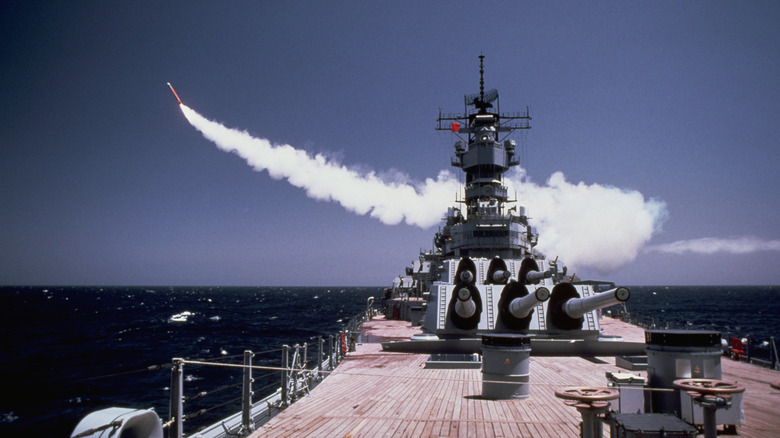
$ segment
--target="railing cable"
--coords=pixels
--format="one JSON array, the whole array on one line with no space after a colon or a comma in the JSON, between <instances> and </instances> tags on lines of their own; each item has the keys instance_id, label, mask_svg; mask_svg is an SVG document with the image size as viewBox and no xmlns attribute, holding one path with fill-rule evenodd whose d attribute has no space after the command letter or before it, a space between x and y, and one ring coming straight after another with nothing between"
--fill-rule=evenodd
<instances>
[{"instance_id":1,"label":"railing cable","mask_svg":"<svg viewBox=\"0 0 780 438\"><path fill-rule=\"evenodd\" d=\"M81 438L89 436L101 431L111 428L118 428L123 424L123 420L115 420L110 423L94 428L86 430L78 434L71 437L72 438Z\"/></svg>"}]
</instances>

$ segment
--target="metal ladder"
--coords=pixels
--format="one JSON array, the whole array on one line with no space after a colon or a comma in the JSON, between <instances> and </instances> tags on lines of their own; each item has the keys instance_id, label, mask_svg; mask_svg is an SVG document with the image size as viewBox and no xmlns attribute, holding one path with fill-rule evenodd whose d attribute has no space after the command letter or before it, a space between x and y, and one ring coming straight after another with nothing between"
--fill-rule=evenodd
<instances>
[{"instance_id":1,"label":"metal ladder","mask_svg":"<svg viewBox=\"0 0 780 438\"><path fill-rule=\"evenodd\" d=\"M488 330L493 330L495 325L494 315L493 296L493 286L485 286L486 297L485 301L487 304L487 326Z\"/></svg>"},{"instance_id":2,"label":"metal ladder","mask_svg":"<svg viewBox=\"0 0 780 438\"><path fill-rule=\"evenodd\" d=\"M536 313L538 321L539 326L539 330L546 330L546 317L544 309L544 303L539 303L536 308Z\"/></svg>"},{"instance_id":3,"label":"metal ladder","mask_svg":"<svg viewBox=\"0 0 780 438\"><path fill-rule=\"evenodd\" d=\"M594 315L594 311L590 311L585 313L585 317L587 324L586 330L596 330L596 325ZM583 298L592 296L593 294L588 286L583 286Z\"/></svg>"},{"instance_id":4,"label":"metal ladder","mask_svg":"<svg viewBox=\"0 0 780 438\"><path fill-rule=\"evenodd\" d=\"M438 316L439 314L438 329L445 329L446 325L447 300L446 291L446 286L439 286L438 299L439 305L439 309ZM452 275L454 276L454 272Z\"/></svg>"}]
</instances>

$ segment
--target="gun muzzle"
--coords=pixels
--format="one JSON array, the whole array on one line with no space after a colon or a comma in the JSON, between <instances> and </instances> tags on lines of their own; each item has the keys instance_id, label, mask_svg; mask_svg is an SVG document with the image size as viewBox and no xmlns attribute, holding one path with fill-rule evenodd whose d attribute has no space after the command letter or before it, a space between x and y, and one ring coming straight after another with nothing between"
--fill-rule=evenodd
<instances>
[{"instance_id":1,"label":"gun muzzle","mask_svg":"<svg viewBox=\"0 0 780 438\"><path fill-rule=\"evenodd\" d=\"M471 318L476 312L476 305L468 288L464 287L459 289L457 293L457 300L454 308L456 313L462 318Z\"/></svg>"},{"instance_id":2,"label":"gun muzzle","mask_svg":"<svg viewBox=\"0 0 780 438\"><path fill-rule=\"evenodd\" d=\"M494 283L503 284L507 282L511 276L512 275L510 271L506 270L498 270L493 273L492 278L492 279Z\"/></svg>"},{"instance_id":3,"label":"gun muzzle","mask_svg":"<svg viewBox=\"0 0 780 438\"><path fill-rule=\"evenodd\" d=\"M469 270L462 270L459 276L460 281L464 283L470 283L474 281L474 274Z\"/></svg>"},{"instance_id":4,"label":"gun muzzle","mask_svg":"<svg viewBox=\"0 0 780 438\"><path fill-rule=\"evenodd\" d=\"M575 319L580 318L586 313L591 311L623 302L629 299L630 293L628 289L624 287L617 287L617 288L602 292L586 298L574 298L570 299L563 304L563 310L566 315Z\"/></svg>"},{"instance_id":5,"label":"gun muzzle","mask_svg":"<svg viewBox=\"0 0 780 438\"><path fill-rule=\"evenodd\" d=\"M539 303L548 299L550 295L549 291L545 288L539 288L530 294L527 287L516 281L510 281L502 290L500 299L498 303L498 318L496 327L500 329L517 330L526 330L529 328L533 315L534 310Z\"/></svg>"},{"instance_id":6,"label":"gun muzzle","mask_svg":"<svg viewBox=\"0 0 780 438\"><path fill-rule=\"evenodd\" d=\"M546 271L542 272L533 270L528 272L527 273L525 279L528 284L534 284L546 278L550 278L552 275L552 271Z\"/></svg>"},{"instance_id":7,"label":"gun muzzle","mask_svg":"<svg viewBox=\"0 0 780 438\"><path fill-rule=\"evenodd\" d=\"M548 300L550 296L550 292L547 288L541 287L536 289L535 293L527 295L524 297L516 298L509 303L508 309L512 316L519 319L527 317L530 313L538 304Z\"/></svg>"},{"instance_id":8,"label":"gun muzzle","mask_svg":"<svg viewBox=\"0 0 780 438\"><path fill-rule=\"evenodd\" d=\"M564 330L573 330L582 328L584 321L583 317L587 312L619 303L628 299L630 295L628 288L620 287L585 298L581 298L575 286L570 283L559 283L553 288L548 307L548 320L554 327Z\"/></svg>"},{"instance_id":9,"label":"gun muzzle","mask_svg":"<svg viewBox=\"0 0 780 438\"><path fill-rule=\"evenodd\" d=\"M478 288L472 283L458 285L453 289L449 305L449 319L454 326L462 330L473 330L477 328L481 319L482 303Z\"/></svg>"}]
</instances>

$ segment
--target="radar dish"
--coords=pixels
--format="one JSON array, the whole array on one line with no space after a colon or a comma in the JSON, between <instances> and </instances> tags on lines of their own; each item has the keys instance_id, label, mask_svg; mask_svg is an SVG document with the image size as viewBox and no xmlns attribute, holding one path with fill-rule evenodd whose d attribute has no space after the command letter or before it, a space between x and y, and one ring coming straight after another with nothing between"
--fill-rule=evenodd
<instances>
[{"instance_id":1,"label":"radar dish","mask_svg":"<svg viewBox=\"0 0 780 438\"><path fill-rule=\"evenodd\" d=\"M491 108L493 107L492 103L498 99L498 92L496 89L492 89L485 92L476 93L465 96L465 103L468 105L472 105L480 109Z\"/></svg>"},{"instance_id":2,"label":"radar dish","mask_svg":"<svg viewBox=\"0 0 780 438\"><path fill-rule=\"evenodd\" d=\"M492 89L487 91L482 99L483 102L488 103L494 102L494 101L498 99L498 92L496 89Z\"/></svg>"}]
</instances>

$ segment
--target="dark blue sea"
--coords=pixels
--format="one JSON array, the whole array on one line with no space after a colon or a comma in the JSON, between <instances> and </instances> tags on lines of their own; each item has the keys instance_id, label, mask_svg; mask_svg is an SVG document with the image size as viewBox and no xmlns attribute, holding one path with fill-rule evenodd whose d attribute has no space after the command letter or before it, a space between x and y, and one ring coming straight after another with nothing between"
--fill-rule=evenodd
<instances>
[{"instance_id":1,"label":"dark blue sea","mask_svg":"<svg viewBox=\"0 0 780 438\"><path fill-rule=\"evenodd\" d=\"M631 296L626 305L631 321L646 327L680 329L712 330L721 332L722 337L748 337L757 345L773 336L780 342L780 286L638 286L630 287Z\"/></svg>"},{"instance_id":2,"label":"dark blue sea","mask_svg":"<svg viewBox=\"0 0 780 438\"><path fill-rule=\"evenodd\" d=\"M354 316L364 310L368 296L382 297L382 288L165 287L1 287L0 292L0 374L3 395L0 399L0 436L69 436L80 419L91 411L111 406L155 409L164 422L168 419L170 370L164 367L175 357L194 359L226 358L228 362L241 363L241 358L230 358L248 349L257 352L280 349L283 344L293 345L314 342L313 338L335 334ZM209 390L213 395L188 402L184 412L191 413L240 397L241 386L219 390L227 386L241 384L241 370L184 365L185 397ZM186 434L240 410L240 402L236 401L189 420L185 426ZM264 376L255 371L256 400L280 387L279 373ZM255 357L255 364L280 365L281 352ZM185 322L171 322L170 317L186 311L193 313ZM162 369L147 371L148 367L162 365Z\"/></svg>"},{"instance_id":3,"label":"dark blue sea","mask_svg":"<svg viewBox=\"0 0 780 438\"><path fill-rule=\"evenodd\" d=\"M166 367L173 357L206 359L219 358L233 362L246 349L260 352L279 349L281 345L311 342L317 337L335 334L351 317L364 310L368 296L382 297L382 288L325 287L311 288L227 287L0 287L0 376L3 396L0 400L0 436L69 436L78 421L89 412L111 406L142 408L154 407L164 421L168 418L170 372ZM780 287L646 287L631 287L631 298L625 308L634 322L661 327L716 330L734 336L749 336L758 342L780 334ZM188 402L184 409L187 413L227 403L185 423L186 434L240 410L240 401L229 401L239 396L241 378L240 371L186 365L185 370L185 396L209 390L213 395ZM280 378L275 374L264 376L255 374L255 400L278 388ZM280 353L256 357L256 362L278 367ZM187 311L192 313L185 322L172 322L171 316Z\"/></svg>"}]
</instances>

